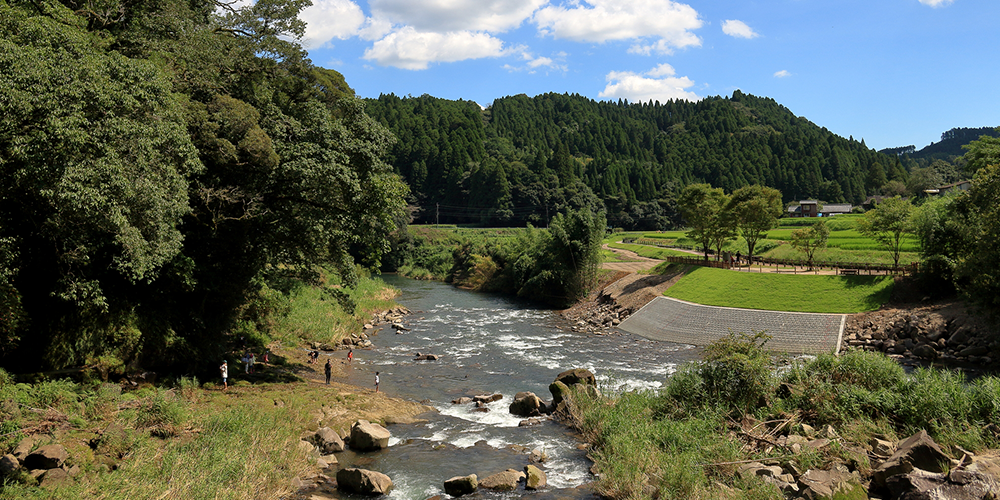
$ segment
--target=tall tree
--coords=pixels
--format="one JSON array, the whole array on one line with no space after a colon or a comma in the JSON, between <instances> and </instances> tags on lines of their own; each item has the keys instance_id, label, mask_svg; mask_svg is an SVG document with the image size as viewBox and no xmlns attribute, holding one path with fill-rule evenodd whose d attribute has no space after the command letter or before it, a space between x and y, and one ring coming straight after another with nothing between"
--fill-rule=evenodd
<instances>
[{"instance_id":1,"label":"tall tree","mask_svg":"<svg viewBox=\"0 0 1000 500\"><path fill-rule=\"evenodd\" d=\"M690 238L699 242L703 248L705 260L708 260L708 252L713 243L732 233L732 219L729 215L728 206L730 199L721 188L713 188L708 184L692 184L683 189L677 202L687 229L686 235Z\"/></svg>"},{"instance_id":2,"label":"tall tree","mask_svg":"<svg viewBox=\"0 0 1000 500\"><path fill-rule=\"evenodd\" d=\"M861 233L874 239L891 252L896 267L898 264L904 235L911 232L910 217L913 207L909 201L897 196L884 200L873 209L865 213L864 218L858 222L858 229Z\"/></svg>"},{"instance_id":3,"label":"tall tree","mask_svg":"<svg viewBox=\"0 0 1000 500\"><path fill-rule=\"evenodd\" d=\"M734 192L729 203L729 207L732 212L737 229L748 245L748 261L752 261L756 245L759 240L767 236L766 232L777 226L778 218L783 214L783 206L780 192L776 189L757 185L742 187Z\"/></svg>"}]
</instances>

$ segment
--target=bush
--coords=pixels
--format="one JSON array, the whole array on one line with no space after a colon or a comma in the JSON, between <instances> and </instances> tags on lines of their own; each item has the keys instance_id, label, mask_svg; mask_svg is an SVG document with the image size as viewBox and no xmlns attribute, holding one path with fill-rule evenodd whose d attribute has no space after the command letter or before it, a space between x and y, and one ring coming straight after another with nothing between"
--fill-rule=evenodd
<instances>
[{"instance_id":1,"label":"bush","mask_svg":"<svg viewBox=\"0 0 1000 500\"><path fill-rule=\"evenodd\" d=\"M704 390L710 401L722 405L728 405L731 410L735 410L745 414L752 413L755 408L767 406L768 397L773 391L776 382L772 366L771 356L763 347L771 337L764 332L738 333L730 331L729 336L714 342L705 348L704 363L700 366L699 371L704 384Z\"/></svg>"}]
</instances>

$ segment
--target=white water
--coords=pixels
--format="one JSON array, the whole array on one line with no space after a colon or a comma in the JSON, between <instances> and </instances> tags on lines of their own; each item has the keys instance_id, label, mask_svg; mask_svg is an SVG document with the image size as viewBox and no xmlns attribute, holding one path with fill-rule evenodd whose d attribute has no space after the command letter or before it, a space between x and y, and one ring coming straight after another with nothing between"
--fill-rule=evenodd
<instances>
[{"instance_id":1,"label":"white water","mask_svg":"<svg viewBox=\"0 0 1000 500\"><path fill-rule=\"evenodd\" d=\"M574 368L587 368L596 374L600 389L605 392L658 389L679 364L697 358L697 351L690 346L651 341L627 334L601 335L574 333L558 313L502 297L459 290L442 283L409 280L387 275L384 280L403 291L397 301L413 312L402 321L410 331L398 334L388 327L373 338L374 350L357 351L349 381L367 387L379 370L382 390L391 395L421 401L439 410L424 424L391 426L393 437L389 450L363 456L365 467L387 473L395 482L390 498L420 500L443 493L443 483L447 478L475 473L481 478L508 468L520 469L527 461L526 453L535 448L545 451L550 459L542 465L550 487L545 493L519 492L513 498L529 494L538 498L576 498L587 495L572 489L591 480L590 463L577 447L581 441L564 427L550 422L534 427L517 427L521 419L506 411L515 393L528 390L547 400L552 398L547 388L559 372ZM451 404L457 397L501 393L502 400L489 404L489 412L474 411L472 405ZM412 361L417 352L441 355L438 361ZM482 493L485 498L511 498L510 494Z\"/></svg>"}]
</instances>

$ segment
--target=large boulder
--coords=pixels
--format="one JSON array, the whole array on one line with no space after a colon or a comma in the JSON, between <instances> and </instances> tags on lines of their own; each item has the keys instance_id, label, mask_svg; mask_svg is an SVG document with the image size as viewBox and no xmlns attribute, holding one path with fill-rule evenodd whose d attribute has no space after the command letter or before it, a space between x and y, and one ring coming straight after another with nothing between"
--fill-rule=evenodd
<instances>
[{"instance_id":1,"label":"large boulder","mask_svg":"<svg viewBox=\"0 0 1000 500\"><path fill-rule=\"evenodd\" d=\"M345 447L344 441L340 437L337 432L328 427L323 427L316 431L311 440L319 450L321 454L326 455L333 453L344 451Z\"/></svg>"},{"instance_id":2,"label":"large boulder","mask_svg":"<svg viewBox=\"0 0 1000 500\"><path fill-rule=\"evenodd\" d=\"M23 464L26 469L52 469L61 467L68 457L66 449L62 445L54 444L40 447L25 458Z\"/></svg>"},{"instance_id":3,"label":"large boulder","mask_svg":"<svg viewBox=\"0 0 1000 500\"><path fill-rule=\"evenodd\" d=\"M580 383L585 385L596 386L596 378L593 373L586 369L578 368L565 371L557 375L555 381L560 382L568 386Z\"/></svg>"},{"instance_id":4,"label":"large boulder","mask_svg":"<svg viewBox=\"0 0 1000 500\"><path fill-rule=\"evenodd\" d=\"M480 488L498 491L511 491L516 490L518 483L526 476L521 472L510 468L505 471L495 474L483 479L479 484Z\"/></svg>"},{"instance_id":5,"label":"large boulder","mask_svg":"<svg viewBox=\"0 0 1000 500\"><path fill-rule=\"evenodd\" d=\"M890 491L892 498L903 498L911 500L994 500L1000 492L1000 484L995 476L991 476L977 472L965 470L954 470L947 474L929 472L919 469L915 469L907 473L891 476L886 481L886 487Z\"/></svg>"},{"instance_id":6,"label":"large boulder","mask_svg":"<svg viewBox=\"0 0 1000 500\"><path fill-rule=\"evenodd\" d=\"M20 469L21 465L18 459L12 454L5 454L0 460L0 476L11 475Z\"/></svg>"},{"instance_id":7,"label":"large boulder","mask_svg":"<svg viewBox=\"0 0 1000 500\"><path fill-rule=\"evenodd\" d=\"M387 448L390 436L390 432L382 426L370 422L366 420L359 420L351 427L350 443L350 447L355 450L362 451L372 451Z\"/></svg>"},{"instance_id":8,"label":"large boulder","mask_svg":"<svg viewBox=\"0 0 1000 500\"><path fill-rule=\"evenodd\" d=\"M886 486L886 479L898 474L905 474L915 469L920 469L928 472L939 473L946 472L950 466L951 460L924 430L920 431L901 442L895 452L872 473L872 487L877 488L882 488Z\"/></svg>"},{"instance_id":9,"label":"large boulder","mask_svg":"<svg viewBox=\"0 0 1000 500\"><path fill-rule=\"evenodd\" d=\"M533 393L529 392L520 392L515 395L514 401L509 405L509 412L514 415L526 417L540 416L544 407L544 402Z\"/></svg>"},{"instance_id":10,"label":"large boulder","mask_svg":"<svg viewBox=\"0 0 1000 500\"><path fill-rule=\"evenodd\" d=\"M809 500L868 500L867 490L860 483L856 476L836 470L810 470L799 476L798 483L801 496Z\"/></svg>"},{"instance_id":11,"label":"large boulder","mask_svg":"<svg viewBox=\"0 0 1000 500\"><path fill-rule=\"evenodd\" d=\"M15 448L11 453L16 458L22 462L30 453L36 442L36 438L33 436L28 436L22 439L21 439Z\"/></svg>"},{"instance_id":12,"label":"large boulder","mask_svg":"<svg viewBox=\"0 0 1000 500\"><path fill-rule=\"evenodd\" d=\"M447 494L454 497L457 497L473 493L478 489L478 479L476 474L472 474L467 476L459 476L448 479L444 483L444 489Z\"/></svg>"},{"instance_id":13,"label":"large boulder","mask_svg":"<svg viewBox=\"0 0 1000 500\"><path fill-rule=\"evenodd\" d=\"M364 469L354 468L347 468L339 470L336 477L338 489L352 493L368 495L382 495L388 493L393 485L392 481L387 475L377 472Z\"/></svg>"},{"instance_id":14,"label":"large boulder","mask_svg":"<svg viewBox=\"0 0 1000 500\"><path fill-rule=\"evenodd\" d=\"M540 469L533 465L526 465L524 470L525 478L525 488L528 490L534 490L544 488L546 485L546 474Z\"/></svg>"},{"instance_id":15,"label":"large boulder","mask_svg":"<svg viewBox=\"0 0 1000 500\"><path fill-rule=\"evenodd\" d=\"M564 383L558 380L556 380L549 385L549 390L553 397L552 405L558 406L561 402L570 396L570 388Z\"/></svg>"}]
</instances>

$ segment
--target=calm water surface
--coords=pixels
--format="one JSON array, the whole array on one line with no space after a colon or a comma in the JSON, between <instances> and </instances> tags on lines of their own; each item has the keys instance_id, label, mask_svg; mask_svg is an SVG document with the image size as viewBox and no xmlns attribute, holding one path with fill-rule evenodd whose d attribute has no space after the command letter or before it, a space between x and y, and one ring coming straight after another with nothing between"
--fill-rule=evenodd
<instances>
[{"instance_id":1,"label":"calm water surface","mask_svg":"<svg viewBox=\"0 0 1000 500\"><path fill-rule=\"evenodd\" d=\"M581 442L563 426L550 422L534 427L517 427L521 418L509 414L507 409L515 393L529 390L545 400L552 399L547 387L561 371L581 367L593 371L603 392L658 388L678 365L697 358L699 352L691 346L651 341L622 332L609 335L575 333L559 313L504 297L460 290L444 283L417 281L386 274L383 279L403 292L397 301L412 311L402 322L411 331L398 334L388 327L373 337L375 349L355 352L356 358L347 381L360 386L373 386L375 370L380 372L381 390L393 396L420 401L437 409L439 413L424 416L428 423L391 426L390 448L381 452L339 456L342 466L356 465L388 474L395 484L390 498L422 500L443 493L443 481L451 477L475 473L481 478L509 468L521 469L527 462L527 452L538 447L550 457L541 467L546 471L549 487L545 492L479 493L478 498L587 498L586 489L575 489L593 479L584 453L576 448ZM455 405L450 402L458 397L496 393L505 396L484 413L475 411L471 405ZM412 361L417 352L440 355L438 361Z\"/></svg>"}]
</instances>

